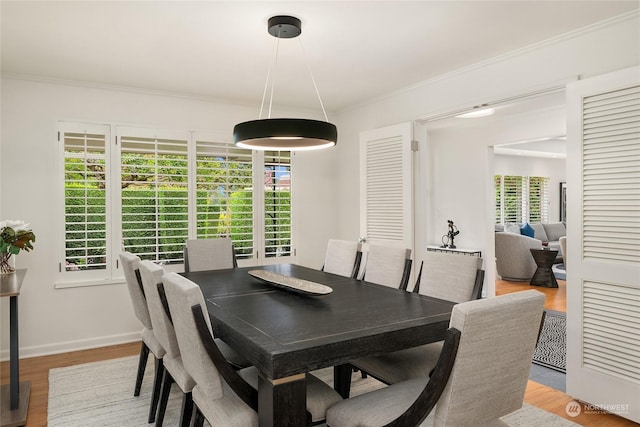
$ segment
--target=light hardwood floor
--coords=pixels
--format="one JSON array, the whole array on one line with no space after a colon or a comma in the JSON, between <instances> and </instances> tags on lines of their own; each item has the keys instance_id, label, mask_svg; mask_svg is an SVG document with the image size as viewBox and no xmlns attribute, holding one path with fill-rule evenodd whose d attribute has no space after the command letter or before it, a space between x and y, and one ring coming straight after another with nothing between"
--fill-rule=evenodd
<instances>
[{"instance_id":1,"label":"light hardwood floor","mask_svg":"<svg viewBox=\"0 0 640 427\"><path fill-rule=\"evenodd\" d=\"M31 381L31 395L26 427L43 427L47 425L48 383L48 373L50 369L139 354L140 342L41 357L22 359L20 363L20 369L21 381ZM613 415L593 414L582 414L575 418L570 417L566 414L565 407L573 399L564 393L537 383L529 381L525 396L525 402L573 421L585 426L604 427L638 426L638 424ZM553 310L566 311L566 289L564 281L558 281L560 287L556 289L536 288L547 296L545 307ZM497 281L495 290L498 295L530 289L529 283ZM3 384L8 381L8 363L3 361L0 365L0 379ZM134 382L132 377L132 394ZM87 426L92 425L88 419Z\"/></svg>"}]
</instances>

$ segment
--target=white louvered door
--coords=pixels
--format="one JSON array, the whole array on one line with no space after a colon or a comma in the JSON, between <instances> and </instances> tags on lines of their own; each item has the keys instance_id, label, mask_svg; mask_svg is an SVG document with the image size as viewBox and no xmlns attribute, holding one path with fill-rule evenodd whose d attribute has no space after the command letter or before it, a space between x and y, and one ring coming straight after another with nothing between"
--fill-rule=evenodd
<instances>
[{"instance_id":1,"label":"white louvered door","mask_svg":"<svg viewBox=\"0 0 640 427\"><path fill-rule=\"evenodd\" d=\"M411 149L412 133L412 123L404 123L398 125L366 131L360 133L360 236L370 243L380 243L413 249L413 157Z\"/></svg>"},{"instance_id":2,"label":"white louvered door","mask_svg":"<svg viewBox=\"0 0 640 427\"><path fill-rule=\"evenodd\" d=\"M640 66L567 85L568 126L567 161L568 213L567 240L567 394L591 405L582 405L583 411L597 411L601 408L640 423Z\"/></svg>"}]
</instances>

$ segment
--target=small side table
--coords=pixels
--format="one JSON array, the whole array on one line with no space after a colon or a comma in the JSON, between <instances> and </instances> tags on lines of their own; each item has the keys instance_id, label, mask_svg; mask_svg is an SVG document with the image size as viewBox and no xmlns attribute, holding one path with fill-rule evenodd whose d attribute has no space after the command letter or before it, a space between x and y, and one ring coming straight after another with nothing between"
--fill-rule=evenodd
<instances>
[{"instance_id":1,"label":"small side table","mask_svg":"<svg viewBox=\"0 0 640 427\"><path fill-rule=\"evenodd\" d=\"M10 427L25 426L29 401L31 382L19 382L19 364L18 315L18 298L27 269L20 269L12 274L4 274L0 275L0 297L10 297L10 305L10 383L0 386L0 427Z\"/></svg>"},{"instance_id":2,"label":"small side table","mask_svg":"<svg viewBox=\"0 0 640 427\"><path fill-rule=\"evenodd\" d=\"M554 274L552 270L552 266L559 251L543 249L529 249L537 266L537 268L530 282L530 285L537 286L542 286L552 288L559 288Z\"/></svg>"}]
</instances>

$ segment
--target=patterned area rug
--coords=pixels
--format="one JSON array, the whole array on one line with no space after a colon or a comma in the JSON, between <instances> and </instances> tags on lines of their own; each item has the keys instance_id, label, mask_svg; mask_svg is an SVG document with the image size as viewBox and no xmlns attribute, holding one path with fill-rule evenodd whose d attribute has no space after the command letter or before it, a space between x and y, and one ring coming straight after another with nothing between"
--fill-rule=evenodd
<instances>
[{"instance_id":1,"label":"patterned area rug","mask_svg":"<svg viewBox=\"0 0 640 427\"><path fill-rule=\"evenodd\" d=\"M129 357L49 370L48 427L91 427L95 426L130 427L148 426L147 421L153 377L153 360L149 360L140 396L134 398L133 393L138 356ZM517 427L539 426L554 427L576 426L576 424L545 411L524 403L521 409L502 418L508 426ZM165 427L178 425L182 395L175 385L171 392L164 422ZM362 379L360 372L355 372L352 381L352 397L385 386L373 378ZM326 368L313 372L316 376L332 385L332 368ZM323 424L317 427L327 427ZM205 427L209 425L205 420Z\"/></svg>"},{"instance_id":2,"label":"patterned area rug","mask_svg":"<svg viewBox=\"0 0 640 427\"><path fill-rule=\"evenodd\" d=\"M566 374L566 318L565 313L549 310L545 310L546 314L539 340L535 350L532 362L536 364L562 372Z\"/></svg>"}]
</instances>

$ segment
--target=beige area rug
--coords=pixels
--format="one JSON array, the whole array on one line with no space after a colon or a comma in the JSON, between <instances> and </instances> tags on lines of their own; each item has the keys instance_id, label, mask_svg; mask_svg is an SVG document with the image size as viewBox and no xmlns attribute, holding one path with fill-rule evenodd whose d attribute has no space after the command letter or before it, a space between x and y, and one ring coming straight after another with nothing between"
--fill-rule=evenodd
<instances>
[{"instance_id":1,"label":"beige area rug","mask_svg":"<svg viewBox=\"0 0 640 427\"><path fill-rule=\"evenodd\" d=\"M138 356L128 357L49 370L48 427L102 426L129 427L148 426L147 422L153 378L153 359L149 358L140 396L133 397ZM532 426L559 427L577 425L557 416L525 404L523 409L504 418L510 426ZM174 384L170 397L164 422L166 426L178 426L182 398L182 394ZM354 373L351 390L353 396L385 386L372 378L362 379L360 373ZM326 368L313 373L327 383L332 384L333 369Z\"/></svg>"}]
</instances>

